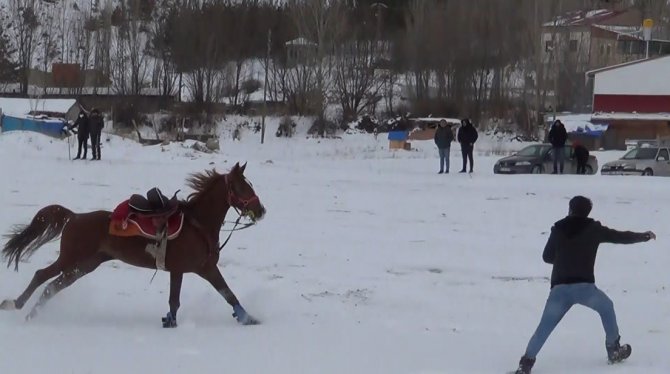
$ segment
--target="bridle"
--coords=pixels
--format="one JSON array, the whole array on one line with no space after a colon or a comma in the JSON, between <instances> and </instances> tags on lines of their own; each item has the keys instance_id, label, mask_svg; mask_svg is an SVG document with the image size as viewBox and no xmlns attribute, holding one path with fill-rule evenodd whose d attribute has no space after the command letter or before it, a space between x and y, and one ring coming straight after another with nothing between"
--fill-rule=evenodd
<instances>
[{"instance_id":1,"label":"bridle","mask_svg":"<svg viewBox=\"0 0 670 374\"><path fill-rule=\"evenodd\" d=\"M234 192L232 188L227 175L225 175L224 180L228 190L227 198L227 202L229 206L234 208L238 213L238 214L248 216L250 212L246 211L249 205L254 202L259 202L258 196L254 194L250 197L245 199L238 196ZM242 212L236 207L241 205L242 209Z\"/></svg>"},{"instance_id":2,"label":"bridle","mask_svg":"<svg viewBox=\"0 0 670 374\"><path fill-rule=\"evenodd\" d=\"M224 181L228 191L226 203L237 212L238 218L234 221L234 227L230 230L225 230L230 232L229 233L225 241L218 247L219 253L230 239L233 233L233 232L242 230L252 226L256 223L254 220L253 212L246 210L251 203L260 201L257 195L255 194L248 198L241 198L235 194L232 188L227 175L224 175ZM243 217L248 217L252 219L252 222L244 223L240 226L240 222ZM232 221L224 221L224 223L233 223ZM236 206L242 206L241 210Z\"/></svg>"}]
</instances>

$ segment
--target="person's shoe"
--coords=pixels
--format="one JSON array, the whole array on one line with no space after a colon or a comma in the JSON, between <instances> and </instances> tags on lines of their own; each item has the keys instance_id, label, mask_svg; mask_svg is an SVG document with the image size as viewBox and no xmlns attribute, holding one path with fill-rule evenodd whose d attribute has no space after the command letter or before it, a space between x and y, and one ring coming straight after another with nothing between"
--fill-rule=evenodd
<instances>
[{"instance_id":1,"label":"person's shoe","mask_svg":"<svg viewBox=\"0 0 670 374\"><path fill-rule=\"evenodd\" d=\"M79 160L82 158L78 156L73 159L74 160Z\"/></svg>"},{"instance_id":2,"label":"person's shoe","mask_svg":"<svg viewBox=\"0 0 670 374\"><path fill-rule=\"evenodd\" d=\"M525 355L520 359L519 364L519 366L515 373L516 374L531 374L531 370L536 360L536 359L527 358Z\"/></svg>"},{"instance_id":3,"label":"person's shoe","mask_svg":"<svg viewBox=\"0 0 670 374\"><path fill-rule=\"evenodd\" d=\"M459 171L459 173L466 173L466 170L462 169L464 170Z\"/></svg>"},{"instance_id":4,"label":"person's shoe","mask_svg":"<svg viewBox=\"0 0 670 374\"><path fill-rule=\"evenodd\" d=\"M631 346L628 344L620 345L620 337L618 337L613 345L606 345L606 348L608 356L608 363L613 364L618 363L630 357L632 350Z\"/></svg>"},{"instance_id":5,"label":"person's shoe","mask_svg":"<svg viewBox=\"0 0 670 374\"><path fill-rule=\"evenodd\" d=\"M439 173L437 174L441 174L445 173L441 170L437 172Z\"/></svg>"}]
</instances>

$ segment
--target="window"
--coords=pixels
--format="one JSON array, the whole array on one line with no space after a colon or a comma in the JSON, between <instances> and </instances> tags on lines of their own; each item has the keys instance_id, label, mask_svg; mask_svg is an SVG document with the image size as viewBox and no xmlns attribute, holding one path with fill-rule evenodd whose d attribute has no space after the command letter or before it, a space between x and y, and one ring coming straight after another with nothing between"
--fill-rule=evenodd
<instances>
[{"instance_id":1,"label":"window","mask_svg":"<svg viewBox=\"0 0 670 374\"><path fill-rule=\"evenodd\" d=\"M547 149L547 147L540 145L532 145L534 146L530 146L523 149L517 153L518 156L535 157L540 156L545 149Z\"/></svg>"},{"instance_id":2,"label":"window","mask_svg":"<svg viewBox=\"0 0 670 374\"><path fill-rule=\"evenodd\" d=\"M545 52L549 52L553 49L552 42L552 41L548 40L550 41L545 41Z\"/></svg>"},{"instance_id":3,"label":"window","mask_svg":"<svg viewBox=\"0 0 670 374\"><path fill-rule=\"evenodd\" d=\"M576 52L578 47L578 40L574 39L573 39L569 41L569 51L572 52Z\"/></svg>"},{"instance_id":4,"label":"window","mask_svg":"<svg viewBox=\"0 0 670 374\"><path fill-rule=\"evenodd\" d=\"M658 148L648 148L635 148L625 154L622 158L624 160L653 160L657 154L659 150Z\"/></svg>"}]
</instances>

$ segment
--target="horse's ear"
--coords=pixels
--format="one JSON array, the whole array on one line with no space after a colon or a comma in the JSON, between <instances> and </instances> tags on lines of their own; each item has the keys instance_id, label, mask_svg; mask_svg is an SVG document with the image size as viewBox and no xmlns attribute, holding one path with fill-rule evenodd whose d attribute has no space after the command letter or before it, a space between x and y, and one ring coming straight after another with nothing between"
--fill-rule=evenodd
<instances>
[{"instance_id":1,"label":"horse's ear","mask_svg":"<svg viewBox=\"0 0 670 374\"><path fill-rule=\"evenodd\" d=\"M238 162L232 167L231 172L231 174L233 174L237 172L238 172L240 167L239 162Z\"/></svg>"},{"instance_id":2,"label":"horse's ear","mask_svg":"<svg viewBox=\"0 0 670 374\"><path fill-rule=\"evenodd\" d=\"M240 170L242 174L243 174L246 168L247 164L246 162L241 166Z\"/></svg>"}]
</instances>

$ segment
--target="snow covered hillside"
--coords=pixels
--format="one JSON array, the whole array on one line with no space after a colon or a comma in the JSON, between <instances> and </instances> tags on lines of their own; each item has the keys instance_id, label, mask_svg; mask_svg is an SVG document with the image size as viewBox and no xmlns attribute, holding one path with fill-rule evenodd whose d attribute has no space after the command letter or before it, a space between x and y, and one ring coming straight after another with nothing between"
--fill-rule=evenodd
<instances>
[{"instance_id":1,"label":"snow covered hillside","mask_svg":"<svg viewBox=\"0 0 670 374\"><path fill-rule=\"evenodd\" d=\"M160 271L151 283L153 272L110 261L54 298L36 319L26 323L23 319L38 297L40 288L22 311L0 311L0 373L288 373L478 374L501 373L514 369L540 317L549 289L550 267L542 262L541 255L551 224L565 215L569 197L581 193L594 200L593 216L615 229L654 230L660 240L632 246L602 245L596 269L597 284L614 300L623 341L633 345L632 358L618 366L607 366L602 327L597 314L578 306L568 313L538 357L534 374L670 373L667 343L670 338L670 286L667 243L670 231L668 179L590 176L497 176L491 172L497 156L476 156L474 175L437 175L438 161L432 142L414 142L415 152L388 152L386 139L359 134L328 140L267 137L267 143L260 146L257 134L244 134L241 143L223 139L219 154L202 154L178 144L148 147L114 136L103 136L102 161L68 161L68 142L28 133L8 133L0 136L0 168L2 172L0 232L7 233L15 223L27 223L40 207L57 202L78 212L112 208L130 195L158 185L168 196L178 189L182 198L190 192L183 183L188 174L214 167L223 172L238 161L248 161L247 175L268 210L267 218L254 227L234 234L220 261L222 272L247 311L264 322L257 326L239 326L231 316L232 310L214 289L196 276L185 276L178 329L161 329L160 319L167 311L169 275ZM0 299L18 297L37 270L56 258L59 243L48 243L16 272L0 266ZM452 171L459 171L460 149L452 148ZM620 156L615 153L597 153L600 164Z\"/></svg>"}]
</instances>

